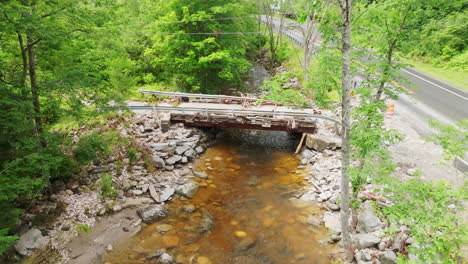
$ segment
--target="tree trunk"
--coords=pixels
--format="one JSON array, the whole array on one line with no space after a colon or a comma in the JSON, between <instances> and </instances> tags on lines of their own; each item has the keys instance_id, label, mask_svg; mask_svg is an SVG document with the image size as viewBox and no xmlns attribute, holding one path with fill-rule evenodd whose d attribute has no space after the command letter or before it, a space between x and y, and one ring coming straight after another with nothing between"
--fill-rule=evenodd
<instances>
[{"instance_id":1,"label":"tree trunk","mask_svg":"<svg viewBox=\"0 0 468 264\"><path fill-rule=\"evenodd\" d=\"M39 88L37 83L36 70L36 59L34 47L34 43L31 37L27 35L27 46L29 61L29 73L31 88L32 101L34 113L34 117L36 130L40 138L40 142L43 147L46 145L45 141L43 137L43 125L41 115L40 105L39 98Z\"/></svg>"},{"instance_id":2,"label":"tree trunk","mask_svg":"<svg viewBox=\"0 0 468 264\"><path fill-rule=\"evenodd\" d=\"M349 196L349 183L350 183L348 171L350 164L350 129L351 121L350 114L351 110L350 99L351 77L350 73L351 55L350 53L351 49L351 10L352 0L339 0L340 2L342 21L342 85L342 166L341 193L341 221L343 245L345 249L347 260L351 262L353 255L353 251L351 245L349 222L350 205Z\"/></svg>"},{"instance_id":3,"label":"tree trunk","mask_svg":"<svg viewBox=\"0 0 468 264\"><path fill-rule=\"evenodd\" d=\"M27 118L29 124L31 129L31 133L34 135L38 135L31 113L31 106L32 106L31 102L29 98L31 97L31 92L28 88L26 84L26 81L28 73L28 60L27 51L25 47L23 38L21 34L22 33L17 32L17 34L22 60L22 73L21 78L19 84L19 86L21 90L21 96L22 96L24 101L25 101L26 112L27 116L24 118Z\"/></svg>"},{"instance_id":4,"label":"tree trunk","mask_svg":"<svg viewBox=\"0 0 468 264\"><path fill-rule=\"evenodd\" d=\"M384 90L385 86L385 85L388 81L391 69L392 60L393 56L393 44L391 44L387 55L387 60L383 70L381 82L380 82L378 90L376 94L375 101L379 101L380 100ZM395 42L392 43L396 43L396 40Z\"/></svg>"}]
</instances>

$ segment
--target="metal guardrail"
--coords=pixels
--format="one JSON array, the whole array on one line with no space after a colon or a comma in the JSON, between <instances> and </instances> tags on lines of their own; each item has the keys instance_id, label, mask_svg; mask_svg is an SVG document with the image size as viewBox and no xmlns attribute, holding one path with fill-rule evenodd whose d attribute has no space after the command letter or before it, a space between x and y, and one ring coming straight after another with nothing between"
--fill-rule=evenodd
<instances>
[{"instance_id":1,"label":"metal guardrail","mask_svg":"<svg viewBox=\"0 0 468 264\"><path fill-rule=\"evenodd\" d=\"M209 114L219 114L221 113L234 115L235 114L267 115L275 117L274 118L282 116L287 117L302 117L312 119L314 118L327 120L335 123L340 124L340 121L326 116L318 115L304 112L282 111L270 110L272 111L264 110L247 110L231 109L192 107L182 107L160 106L128 106L129 109L133 111L163 111L180 112L184 113L189 112L195 112Z\"/></svg>"},{"instance_id":2,"label":"metal guardrail","mask_svg":"<svg viewBox=\"0 0 468 264\"><path fill-rule=\"evenodd\" d=\"M156 91L140 89L138 91L141 93L151 94L158 95L167 96L186 97L190 98L209 99L231 99L240 100L257 101L262 99L256 98L243 97L235 96L219 95L199 94L188 93L176 92L172 92Z\"/></svg>"}]
</instances>

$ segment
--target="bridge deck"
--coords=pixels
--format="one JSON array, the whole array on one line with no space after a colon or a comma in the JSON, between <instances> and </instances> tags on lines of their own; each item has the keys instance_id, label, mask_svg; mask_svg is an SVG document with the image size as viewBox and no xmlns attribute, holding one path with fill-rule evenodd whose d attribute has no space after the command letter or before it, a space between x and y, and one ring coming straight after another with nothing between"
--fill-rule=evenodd
<instances>
[{"instance_id":1,"label":"bridge deck","mask_svg":"<svg viewBox=\"0 0 468 264\"><path fill-rule=\"evenodd\" d=\"M172 96L179 99L175 101L163 102L153 106L143 105L138 105L130 106L131 110L136 111L154 111L167 113L162 121L162 126L167 127L169 123L182 123L192 126L234 128L284 131L295 132L315 133L317 128L316 119L321 118L334 122L338 121L322 115L318 109L309 108L303 109L293 109L288 107L269 104L264 104L260 105L256 104L257 98L250 98L209 95L200 95L186 94L151 91L140 91L144 93L152 93L157 95ZM186 102L180 101L181 97L197 98L197 100L190 99ZM214 102L222 97L222 103Z\"/></svg>"}]
</instances>

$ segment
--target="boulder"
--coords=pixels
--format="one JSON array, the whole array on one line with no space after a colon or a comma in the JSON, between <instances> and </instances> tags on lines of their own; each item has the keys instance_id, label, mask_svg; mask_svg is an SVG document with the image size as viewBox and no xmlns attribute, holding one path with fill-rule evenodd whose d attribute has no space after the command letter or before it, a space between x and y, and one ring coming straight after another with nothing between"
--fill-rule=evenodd
<instances>
[{"instance_id":1,"label":"boulder","mask_svg":"<svg viewBox=\"0 0 468 264\"><path fill-rule=\"evenodd\" d=\"M370 201L367 201L361 205L361 207L360 211L358 215L357 230L360 233L368 233L376 231L382 229L383 225L381 221L376 215L374 211L374 209Z\"/></svg>"},{"instance_id":2,"label":"boulder","mask_svg":"<svg viewBox=\"0 0 468 264\"><path fill-rule=\"evenodd\" d=\"M175 192L179 195L183 196L187 198L193 198L198 191L199 190L199 186L196 183L192 182L188 182L190 183L186 183L178 187L177 188Z\"/></svg>"},{"instance_id":3,"label":"boulder","mask_svg":"<svg viewBox=\"0 0 468 264\"><path fill-rule=\"evenodd\" d=\"M204 179L208 178L208 175L205 173L201 172L193 171L193 173L196 177Z\"/></svg>"},{"instance_id":4,"label":"boulder","mask_svg":"<svg viewBox=\"0 0 468 264\"><path fill-rule=\"evenodd\" d=\"M386 250L382 252L380 252L379 251L378 258L381 264L396 264L397 262L397 257L395 253L391 250Z\"/></svg>"},{"instance_id":5,"label":"boulder","mask_svg":"<svg viewBox=\"0 0 468 264\"><path fill-rule=\"evenodd\" d=\"M158 221L164 218L168 215L168 213L164 205L163 204L159 205L152 205L142 209L138 209L137 213L140 217L144 223L150 224L154 222Z\"/></svg>"},{"instance_id":6,"label":"boulder","mask_svg":"<svg viewBox=\"0 0 468 264\"><path fill-rule=\"evenodd\" d=\"M174 263L174 261L173 257L166 253L162 253L158 260L158 264L170 264Z\"/></svg>"},{"instance_id":7,"label":"boulder","mask_svg":"<svg viewBox=\"0 0 468 264\"><path fill-rule=\"evenodd\" d=\"M381 239L371 234L355 234L357 235L353 235L353 243L355 248L360 249L368 248L376 246L381 240Z\"/></svg>"},{"instance_id":8,"label":"boulder","mask_svg":"<svg viewBox=\"0 0 468 264\"><path fill-rule=\"evenodd\" d=\"M187 152L186 150L184 154L187 158L193 158L196 154L194 150L190 148L189 150L188 148Z\"/></svg>"},{"instance_id":9,"label":"boulder","mask_svg":"<svg viewBox=\"0 0 468 264\"><path fill-rule=\"evenodd\" d=\"M151 145L152 149L156 151L161 151L169 149L169 143L155 143Z\"/></svg>"},{"instance_id":10,"label":"boulder","mask_svg":"<svg viewBox=\"0 0 468 264\"><path fill-rule=\"evenodd\" d=\"M199 154L203 153L205 150L202 146L199 146L195 148L195 152Z\"/></svg>"},{"instance_id":11,"label":"boulder","mask_svg":"<svg viewBox=\"0 0 468 264\"><path fill-rule=\"evenodd\" d=\"M341 142L339 138L331 136L326 136L318 134L307 134L306 145L309 149L312 149L320 152L325 150L326 149L334 149L341 148Z\"/></svg>"},{"instance_id":12,"label":"boulder","mask_svg":"<svg viewBox=\"0 0 468 264\"><path fill-rule=\"evenodd\" d=\"M165 166L165 162L161 157L154 155L153 156L153 161L156 167L161 168L163 168Z\"/></svg>"},{"instance_id":13,"label":"boulder","mask_svg":"<svg viewBox=\"0 0 468 264\"><path fill-rule=\"evenodd\" d=\"M50 238L46 236L43 236L40 230L35 228L32 228L24 234L22 235L18 241L14 246L16 250L20 255L25 256L30 255L34 249L40 248L44 246L49 242Z\"/></svg>"},{"instance_id":14,"label":"boulder","mask_svg":"<svg viewBox=\"0 0 468 264\"><path fill-rule=\"evenodd\" d=\"M175 192L175 188L171 187L167 187L162 190L161 190L159 195L160 201L160 202L164 202L168 200L172 197Z\"/></svg>"},{"instance_id":15,"label":"boulder","mask_svg":"<svg viewBox=\"0 0 468 264\"><path fill-rule=\"evenodd\" d=\"M335 233L341 233L341 229L340 214L339 212L330 212L326 211L323 217L323 218L325 226L331 231L332 231Z\"/></svg>"},{"instance_id":16,"label":"boulder","mask_svg":"<svg viewBox=\"0 0 468 264\"><path fill-rule=\"evenodd\" d=\"M166 159L166 164L168 165L172 165L178 162L182 159L182 156L178 155L174 155L170 157L171 158Z\"/></svg>"},{"instance_id":17,"label":"boulder","mask_svg":"<svg viewBox=\"0 0 468 264\"><path fill-rule=\"evenodd\" d=\"M197 231L200 233L204 233L211 230L215 227L216 223L211 215L206 209L202 208L203 209L200 209L202 215L201 218Z\"/></svg>"},{"instance_id":18,"label":"boulder","mask_svg":"<svg viewBox=\"0 0 468 264\"><path fill-rule=\"evenodd\" d=\"M176 147L175 152L177 155L181 155L187 151L190 147L187 145L184 145Z\"/></svg>"}]
</instances>

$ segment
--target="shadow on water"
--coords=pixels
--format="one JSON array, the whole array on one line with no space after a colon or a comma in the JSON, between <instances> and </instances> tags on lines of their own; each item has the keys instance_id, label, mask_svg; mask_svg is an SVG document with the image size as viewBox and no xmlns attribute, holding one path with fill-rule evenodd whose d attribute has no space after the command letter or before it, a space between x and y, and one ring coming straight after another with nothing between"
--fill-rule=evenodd
<instances>
[{"instance_id":1,"label":"shadow on water","mask_svg":"<svg viewBox=\"0 0 468 264\"><path fill-rule=\"evenodd\" d=\"M115 247L114 251L104 258L106 263L158 263L156 255L158 249L163 248L180 263L246 264L329 263L328 253L332 251L332 246L321 246L318 241L326 236L325 228L308 224L310 218L320 219L321 210L313 204L306 203L294 198L305 182L301 175L307 172L297 169L298 160L289 149L274 149L242 144L236 141L222 140L199 158L194 164L194 170L208 173L208 179L195 179L201 188L192 200L178 197L168 204L170 216L163 220L143 228L141 232L131 239Z\"/></svg>"}]
</instances>

